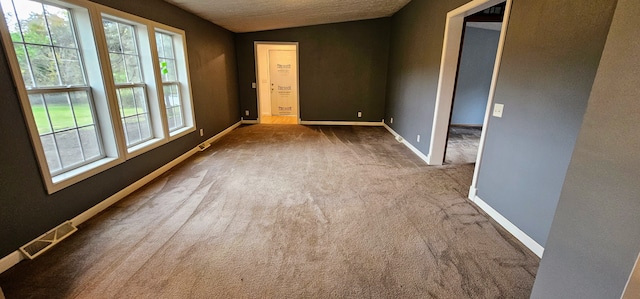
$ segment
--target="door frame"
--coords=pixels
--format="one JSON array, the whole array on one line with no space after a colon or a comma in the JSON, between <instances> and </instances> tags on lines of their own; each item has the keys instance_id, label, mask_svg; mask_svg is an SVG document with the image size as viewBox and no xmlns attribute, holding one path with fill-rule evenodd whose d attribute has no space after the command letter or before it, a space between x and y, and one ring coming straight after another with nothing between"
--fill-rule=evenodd
<instances>
[{"instance_id":1,"label":"door frame","mask_svg":"<svg viewBox=\"0 0 640 299\"><path fill-rule=\"evenodd\" d=\"M447 16L438 84L429 153L427 161L429 165L439 165L443 164L447 136L451 113L455 80L458 70L458 61L460 57L460 49L465 17L504 2L506 3L505 9L491 83L478 151L472 184L470 189L469 198L474 198L476 194L476 187L487 131L487 127L492 109L500 66L506 37L510 14L513 0L475 0L449 12Z\"/></svg>"},{"instance_id":2,"label":"door frame","mask_svg":"<svg viewBox=\"0 0 640 299\"><path fill-rule=\"evenodd\" d=\"M258 117L257 119L258 123L261 123L261 112L260 87L258 57L258 45L295 45L296 63L296 78L297 106L296 123L299 124L301 120L300 116L301 114L299 80L300 82L299 51L299 42L286 42L264 41L254 41L254 57L255 67L256 87L255 89L257 101L257 111Z\"/></svg>"}]
</instances>

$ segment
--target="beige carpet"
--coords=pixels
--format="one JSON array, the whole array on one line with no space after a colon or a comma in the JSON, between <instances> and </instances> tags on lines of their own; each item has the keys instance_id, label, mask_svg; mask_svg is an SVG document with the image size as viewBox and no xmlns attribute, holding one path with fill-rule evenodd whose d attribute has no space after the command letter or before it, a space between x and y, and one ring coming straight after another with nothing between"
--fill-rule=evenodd
<instances>
[{"instance_id":1,"label":"beige carpet","mask_svg":"<svg viewBox=\"0 0 640 299\"><path fill-rule=\"evenodd\" d=\"M25 261L0 275L0 285L9 299L14 298L529 298L539 260L465 199L474 166L428 167L382 128L360 127L309 127L294 125L255 125L241 127L220 141L83 225L78 232L34 261Z\"/></svg>"},{"instance_id":2,"label":"beige carpet","mask_svg":"<svg viewBox=\"0 0 640 299\"><path fill-rule=\"evenodd\" d=\"M481 127L477 127L459 126L451 125L449 129L448 136L447 145L444 162L446 164L473 164L476 162L482 129Z\"/></svg>"}]
</instances>

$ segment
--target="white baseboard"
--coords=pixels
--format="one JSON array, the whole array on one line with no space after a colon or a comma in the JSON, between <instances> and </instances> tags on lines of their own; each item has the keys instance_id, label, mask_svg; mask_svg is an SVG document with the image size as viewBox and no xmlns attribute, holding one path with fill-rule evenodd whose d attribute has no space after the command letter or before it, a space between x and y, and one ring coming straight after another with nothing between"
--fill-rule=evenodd
<instances>
[{"instance_id":1,"label":"white baseboard","mask_svg":"<svg viewBox=\"0 0 640 299\"><path fill-rule=\"evenodd\" d=\"M535 254L542 259L544 248L529 236L507 219L476 195L472 200L472 201L491 217L499 224L527 247Z\"/></svg>"},{"instance_id":2,"label":"white baseboard","mask_svg":"<svg viewBox=\"0 0 640 299\"><path fill-rule=\"evenodd\" d=\"M205 143L211 144L228 134L237 128L242 124L242 122L238 122L223 131L208 139ZM197 149L197 146L196 148L193 149Z\"/></svg>"},{"instance_id":3,"label":"white baseboard","mask_svg":"<svg viewBox=\"0 0 640 299\"><path fill-rule=\"evenodd\" d=\"M259 120L243 120L245 119L241 120L241 124L259 124Z\"/></svg>"},{"instance_id":4,"label":"white baseboard","mask_svg":"<svg viewBox=\"0 0 640 299\"><path fill-rule=\"evenodd\" d=\"M425 155L411 144L403 137L400 135L387 125L383 123L383 125L391 134L395 136L397 140L402 143L426 163L428 164L429 158L427 155Z\"/></svg>"},{"instance_id":5,"label":"white baseboard","mask_svg":"<svg viewBox=\"0 0 640 299\"><path fill-rule=\"evenodd\" d=\"M301 126L302 125L314 125L335 126L383 126L383 122L361 122L339 121L300 121Z\"/></svg>"},{"instance_id":6,"label":"white baseboard","mask_svg":"<svg viewBox=\"0 0 640 299\"><path fill-rule=\"evenodd\" d=\"M242 124L239 122L219 133L182 155L156 170L130 185L113 195L77 216L71 220L74 226L77 226L93 217L102 211L129 195L169 170L178 165L193 155L201 150L200 145L206 145L207 146L228 134ZM4 272L24 259L24 256L18 251L16 251L0 259L0 273Z\"/></svg>"},{"instance_id":7,"label":"white baseboard","mask_svg":"<svg viewBox=\"0 0 640 299\"><path fill-rule=\"evenodd\" d=\"M8 255L1 259L0 260L0 273L2 273L21 261L25 258L21 252L17 250L12 253Z\"/></svg>"},{"instance_id":8,"label":"white baseboard","mask_svg":"<svg viewBox=\"0 0 640 299\"><path fill-rule=\"evenodd\" d=\"M477 194L477 189L472 184L469 189L468 198L473 201L475 198Z\"/></svg>"}]
</instances>

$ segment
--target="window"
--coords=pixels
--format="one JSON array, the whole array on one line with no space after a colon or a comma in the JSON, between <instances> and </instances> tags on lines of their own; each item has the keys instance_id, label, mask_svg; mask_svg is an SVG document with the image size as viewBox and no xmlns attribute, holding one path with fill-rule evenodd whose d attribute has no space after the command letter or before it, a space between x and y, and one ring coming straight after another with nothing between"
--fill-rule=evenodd
<instances>
[{"instance_id":1,"label":"window","mask_svg":"<svg viewBox=\"0 0 640 299\"><path fill-rule=\"evenodd\" d=\"M178 80L178 76L176 67L177 65L175 57L175 53L173 43L173 38L171 35L159 32L156 32L156 42L160 65L162 81L163 83L164 99L167 116L169 131L172 132L185 126L184 125L182 110L182 101L180 97L180 83Z\"/></svg>"},{"instance_id":2,"label":"window","mask_svg":"<svg viewBox=\"0 0 640 299\"><path fill-rule=\"evenodd\" d=\"M65 8L29 1L13 2L9 0L2 0L2 5L23 80L28 96L33 116L44 152L49 170L53 175L85 165L104 157L91 94L85 74L85 69L79 50L71 12Z\"/></svg>"},{"instance_id":3,"label":"window","mask_svg":"<svg viewBox=\"0 0 640 299\"><path fill-rule=\"evenodd\" d=\"M136 31L134 26L107 19L103 19L103 23L114 81L115 81L121 121L122 121L126 142L128 147L132 147L149 140L153 138L151 120L149 112L149 105L146 94L146 86L143 80L137 42Z\"/></svg>"},{"instance_id":4,"label":"window","mask_svg":"<svg viewBox=\"0 0 640 299\"><path fill-rule=\"evenodd\" d=\"M17 88L44 182L49 193L55 192L196 130L191 95L184 32L180 30L88 1L46 0L0 0L0 11L6 22L0 22L0 32Z\"/></svg>"}]
</instances>

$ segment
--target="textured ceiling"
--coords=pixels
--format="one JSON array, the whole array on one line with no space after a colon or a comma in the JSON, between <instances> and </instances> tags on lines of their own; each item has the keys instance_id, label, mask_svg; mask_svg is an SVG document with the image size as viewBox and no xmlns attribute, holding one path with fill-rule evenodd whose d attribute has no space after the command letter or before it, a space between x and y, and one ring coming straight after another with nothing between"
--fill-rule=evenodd
<instances>
[{"instance_id":1,"label":"textured ceiling","mask_svg":"<svg viewBox=\"0 0 640 299\"><path fill-rule=\"evenodd\" d=\"M377 18L391 16L407 4L411 0L165 0L204 18L233 32L248 32L323 24Z\"/></svg>"}]
</instances>

